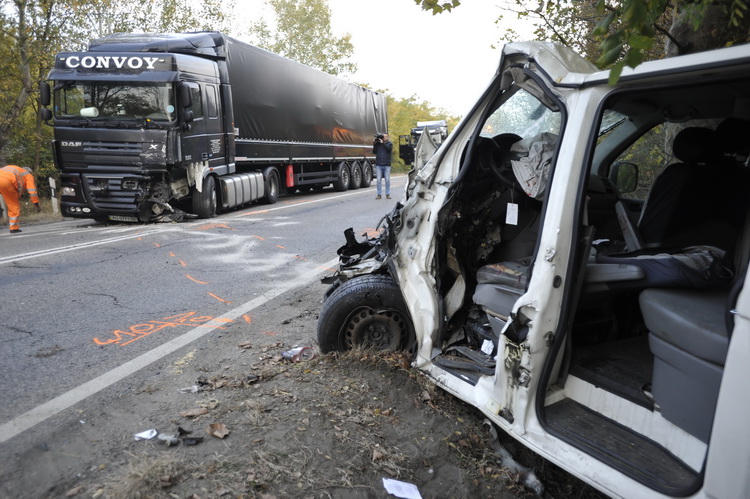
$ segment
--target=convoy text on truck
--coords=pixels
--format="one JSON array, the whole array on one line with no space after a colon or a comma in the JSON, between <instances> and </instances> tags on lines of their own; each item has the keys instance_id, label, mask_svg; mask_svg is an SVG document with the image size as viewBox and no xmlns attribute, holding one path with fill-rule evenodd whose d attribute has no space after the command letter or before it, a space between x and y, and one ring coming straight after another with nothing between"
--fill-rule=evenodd
<instances>
[{"instance_id":1,"label":"convoy text on truck","mask_svg":"<svg viewBox=\"0 0 750 499\"><path fill-rule=\"evenodd\" d=\"M624 71L616 85L609 85L609 76L563 46L531 42L505 45L496 78L473 109L427 162L418 161L408 180L405 198L383 221L381 236L360 243L349 230L339 272L327 279L332 285L319 315L318 340L323 351L348 349L355 345L413 351L413 365L440 386L481 410L492 423L531 449L611 496L750 498L750 288L746 271L750 257L750 44L651 62Z\"/></svg>"},{"instance_id":2,"label":"convoy text on truck","mask_svg":"<svg viewBox=\"0 0 750 499\"><path fill-rule=\"evenodd\" d=\"M215 32L179 34L116 34L91 42L87 52L59 53L49 77L53 86L43 82L40 93L43 107L53 103L53 109L42 108L44 120L54 119L53 157L61 173L61 209L64 216L131 221L145 221L176 212L178 206L201 217L212 217L219 211L261 199L274 204L281 191L320 189L332 183L338 191L369 185L372 178L372 136L387 129L385 96Z\"/></svg>"}]
</instances>

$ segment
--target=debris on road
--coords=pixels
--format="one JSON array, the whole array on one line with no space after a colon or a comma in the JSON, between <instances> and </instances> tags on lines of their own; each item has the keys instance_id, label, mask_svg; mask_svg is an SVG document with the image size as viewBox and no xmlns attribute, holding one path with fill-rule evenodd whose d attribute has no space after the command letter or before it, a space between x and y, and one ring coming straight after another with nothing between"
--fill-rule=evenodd
<instances>
[{"instance_id":1,"label":"debris on road","mask_svg":"<svg viewBox=\"0 0 750 499\"><path fill-rule=\"evenodd\" d=\"M145 440L149 440L153 438L157 435L158 431L154 429L150 429L148 430L134 434L134 440L136 441Z\"/></svg>"},{"instance_id":2,"label":"debris on road","mask_svg":"<svg viewBox=\"0 0 750 499\"><path fill-rule=\"evenodd\" d=\"M307 361L312 360L315 356L315 351L310 347L297 347L286 351L282 353L282 359L293 362Z\"/></svg>"},{"instance_id":3,"label":"debris on road","mask_svg":"<svg viewBox=\"0 0 750 499\"><path fill-rule=\"evenodd\" d=\"M206 433L217 438L224 439L230 432L224 424L220 423L211 423L206 428Z\"/></svg>"}]
</instances>

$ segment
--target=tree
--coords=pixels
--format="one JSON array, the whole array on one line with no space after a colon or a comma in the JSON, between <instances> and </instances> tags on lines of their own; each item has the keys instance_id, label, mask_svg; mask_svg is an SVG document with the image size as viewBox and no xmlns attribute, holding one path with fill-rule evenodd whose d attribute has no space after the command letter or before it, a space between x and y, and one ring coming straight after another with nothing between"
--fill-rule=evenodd
<instances>
[{"instance_id":1,"label":"tree","mask_svg":"<svg viewBox=\"0 0 750 499\"><path fill-rule=\"evenodd\" d=\"M326 0L268 0L267 4L272 7L275 17L275 27L271 29L263 18L250 27L249 33L255 40L256 44L262 48L333 75L356 72L356 64L349 60L354 51L350 33L339 36L333 34L331 28L331 13Z\"/></svg>"},{"instance_id":2,"label":"tree","mask_svg":"<svg viewBox=\"0 0 750 499\"><path fill-rule=\"evenodd\" d=\"M721 0L684 0L671 3L666 0L548 0L529 7L528 3L517 0L514 12L519 18L532 19L536 24L538 39L559 41L581 51L601 67L611 69L610 81L616 81L625 66L634 67L645 60L718 48L724 46L747 42L750 35L750 16L746 16L747 6L744 0L725 2ZM459 5L461 1L443 2L432 0L413 0L425 10L434 14L451 10ZM598 45L595 49L586 44L582 36L592 36ZM591 29L581 30L582 25Z\"/></svg>"}]
</instances>

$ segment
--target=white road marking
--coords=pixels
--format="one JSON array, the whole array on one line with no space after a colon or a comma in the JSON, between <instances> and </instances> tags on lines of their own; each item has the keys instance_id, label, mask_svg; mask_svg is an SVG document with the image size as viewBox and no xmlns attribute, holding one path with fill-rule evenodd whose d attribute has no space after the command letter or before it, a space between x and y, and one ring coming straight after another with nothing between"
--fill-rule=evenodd
<instances>
[{"instance_id":1,"label":"white road marking","mask_svg":"<svg viewBox=\"0 0 750 499\"><path fill-rule=\"evenodd\" d=\"M23 260L56 254L100 245L109 244L138 237L147 236L159 232L159 230L148 230L143 232L94 241L72 245L26 253L2 258L0 258L0 265L12 263Z\"/></svg>"},{"instance_id":2,"label":"white road marking","mask_svg":"<svg viewBox=\"0 0 750 499\"><path fill-rule=\"evenodd\" d=\"M56 397L1 425L0 426L0 444L5 442L49 418L54 416L132 374L212 332L219 327L226 326L226 322L220 322L226 319L233 320L261 306L289 290L307 285L323 272L321 268L331 268L339 262L337 257L300 275L295 279L265 293L261 296L245 303L207 323L193 329L174 339Z\"/></svg>"}]
</instances>

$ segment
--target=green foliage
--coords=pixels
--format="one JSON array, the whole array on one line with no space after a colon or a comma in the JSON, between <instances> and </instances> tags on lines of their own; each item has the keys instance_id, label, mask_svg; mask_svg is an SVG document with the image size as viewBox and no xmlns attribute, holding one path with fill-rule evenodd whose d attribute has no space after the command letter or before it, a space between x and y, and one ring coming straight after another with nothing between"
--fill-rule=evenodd
<instances>
[{"instance_id":1,"label":"green foliage","mask_svg":"<svg viewBox=\"0 0 750 499\"><path fill-rule=\"evenodd\" d=\"M390 139L394 143L393 158L393 165L396 170L403 170L407 168L399 156L399 135L409 135L418 121L446 120L450 133L459 121L458 117L448 114L445 110L432 107L429 103L418 100L417 96L399 99L387 96L388 112L388 124Z\"/></svg>"},{"instance_id":2,"label":"green foliage","mask_svg":"<svg viewBox=\"0 0 750 499\"><path fill-rule=\"evenodd\" d=\"M262 48L333 75L356 72L356 64L349 60L354 50L350 33L339 36L333 34L331 28L331 13L326 0L267 0L267 4L271 6L275 15L275 27L271 29L263 18L250 27L249 34L257 40L256 45Z\"/></svg>"},{"instance_id":3,"label":"green foliage","mask_svg":"<svg viewBox=\"0 0 750 499\"><path fill-rule=\"evenodd\" d=\"M448 2L436 0L413 0L418 5L420 5L423 10L427 11L431 11L433 15L441 13L445 11L448 12L454 8L460 6L460 0L452 0Z\"/></svg>"}]
</instances>

